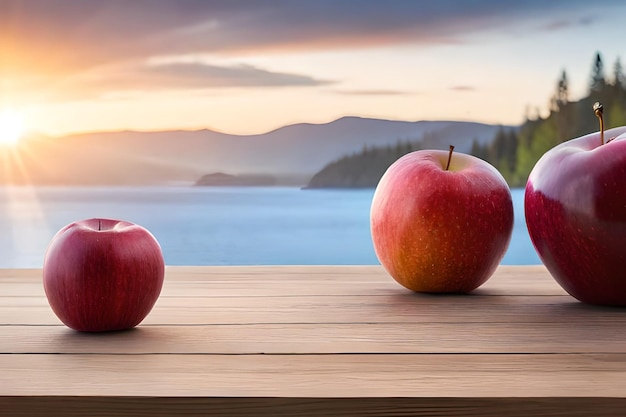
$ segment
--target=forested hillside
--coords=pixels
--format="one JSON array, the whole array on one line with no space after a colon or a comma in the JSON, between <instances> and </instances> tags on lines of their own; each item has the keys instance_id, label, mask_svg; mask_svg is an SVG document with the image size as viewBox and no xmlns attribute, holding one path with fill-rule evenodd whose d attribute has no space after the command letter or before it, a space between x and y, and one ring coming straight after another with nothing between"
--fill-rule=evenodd
<instances>
[{"instance_id":1,"label":"forested hillside","mask_svg":"<svg viewBox=\"0 0 626 417\"><path fill-rule=\"evenodd\" d=\"M596 101L603 103L606 129L626 124L626 80L619 58L614 64L607 77L602 56L598 53L594 56L588 87L588 95L577 101L570 101L569 82L565 69L561 74L549 101L547 115L541 116L539 109L525 116L525 122L519 127L500 127L492 140L484 143L474 139L470 153L491 163L504 175L511 187L523 187L530 172L539 158L548 150L562 142L600 129L592 108ZM426 148L424 138L417 138L409 141L399 142L394 146L365 148L359 153L346 156L328 164L312 178L308 186L312 188L333 187L375 187L388 166L404 154L416 150Z\"/></svg>"},{"instance_id":2,"label":"forested hillside","mask_svg":"<svg viewBox=\"0 0 626 417\"><path fill-rule=\"evenodd\" d=\"M423 149L423 141L399 141L395 146L377 147L370 148L364 147L362 151L339 159L329 164L313 176L306 188L370 188L375 187L387 168L400 157L415 150Z\"/></svg>"},{"instance_id":3,"label":"forested hillside","mask_svg":"<svg viewBox=\"0 0 626 417\"><path fill-rule=\"evenodd\" d=\"M408 137L397 140L395 144L388 144L384 146L364 146L361 151L340 158L328 164L311 178L306 188L374 188L387 168L400 157L412 151L423 149L447 149L452 141L458 152L468 153L475 146L485 146L492 141L491 136L485 138L483 133L485 127L491 128L492 134L502 129L495 126L468 123L461 125L453 126L454 130L448 129L443 129L436 131L427 131L416 137Z\"/></svg>"},{"instance_id":4,"label":"forested hillside","mask_svg":"<svg viewBox=\"0 0 626 417\"><path fill-rule=\"evenodd\" d=\"M502 129L497 133L493 141L487 146L474 143L471 153L490 162L499 169L512 187L524 187L530 172L540 157L551 148L567 140L600 130L598 120L593 111L593 105L597 100L603 104L605 128L609 128L626 125L626 80L619 58L614 64L610 76L606 77L604 65L601 55L597 53L593 61L587 96L577 101L570 101L569 92L569 82L566 71L562 72L549 102L549 114L545 117L526 115L526 121L515 132Z\"/></svg>"}]
</instances>

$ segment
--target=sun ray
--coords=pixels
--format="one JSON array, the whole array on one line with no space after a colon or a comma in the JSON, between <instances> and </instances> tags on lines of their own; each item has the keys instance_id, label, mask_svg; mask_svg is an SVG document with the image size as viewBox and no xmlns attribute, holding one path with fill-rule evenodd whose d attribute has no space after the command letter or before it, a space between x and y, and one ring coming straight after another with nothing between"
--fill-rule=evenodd
<instances>
[{"instance_id":1,"label":"sun ray","mask_svg":"<svg viewBox=\"0 0 626 417\"><path fill-rule=\"evenodd\" d=\"M38 195L37 186L33 184L25 159L32 158L34 154L27 144L19 144L22 146L0 146L0 182L0 209L5 223L9 226L10 243L3 251L5 255L0 260L0 265L7 268L18 267L25 265L41 266L38 259L33 259L32 251L33 241L38 241L37 237L43 234L50 235L51 229Z\"/></svg>"}]
</instances>

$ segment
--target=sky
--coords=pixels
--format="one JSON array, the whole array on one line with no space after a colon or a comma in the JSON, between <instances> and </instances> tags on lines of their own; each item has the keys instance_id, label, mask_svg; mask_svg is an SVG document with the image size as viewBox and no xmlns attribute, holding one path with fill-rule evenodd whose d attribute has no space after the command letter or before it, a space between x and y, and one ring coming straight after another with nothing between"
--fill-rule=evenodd
<instances>
[{"instance_id":1,"label":"sky","mask_svg":"<svg viewBox=\"0 0 626 417\"><path fill-rule=\"evenodd\" d=\"M600 51L609 79L616 59L626 60L626 1L531 0L515 2L495 0L267 0L118 0L96 1L74 0L1 0L0 5L0 109L21 115L27 129L51 135L104 130L212 129L233 134L262 133L294 122L325 123L346 115L401 120L465 120L499 124L520 124L528 112L545 111L563 69L567 73L572 101L586 95L595 54Z\"/></svg>"}]
</instances>

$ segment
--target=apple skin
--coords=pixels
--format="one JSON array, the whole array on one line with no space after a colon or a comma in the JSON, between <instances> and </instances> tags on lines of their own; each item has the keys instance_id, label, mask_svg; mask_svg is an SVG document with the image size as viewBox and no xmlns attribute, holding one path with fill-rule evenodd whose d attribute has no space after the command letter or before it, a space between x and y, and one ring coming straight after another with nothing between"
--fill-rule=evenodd
<instances>
[{"instance_id":1,"label":"apple skin","mask_svg":"<svg viewBox=\"0 0 626 417\"><path fill-rule=\"evenodd\" d=\"M152 234L141 226L125 221L105 219L87 219L70 224L61 229L52 239L46 252L43 267L43 280L45 293L52 310L65 325L78 331L99 332L129 329L139 324L149 313L160 295L164 279L164 260L160 246Z\"/></svg>"},{"instance_id":2,"label":"apple skin","mask_svg":"<svg viewBox=\"0 0 626 417\"><path fill-rule=\"evenodd\" d=\"M372 239L377 257L389 274L401 285L416 292L440 293L467 293L477 288L489 279L504 256L511 238L514 218L512 199L510 189L501 174L490 164L474 156L458 153L453 153L449 170L445 170L449 152L430 149L410 153L400 158L389 167L378 184L371 205L370 220Z\"/></svg>"},{"instance_id":3,"label":"apple skin","mask_svg":"<svg viewBox=\"0 0 626 417\"><path fill-rule=\"evenodd\" d=\"M585 303L604 305L626 306L626 126L605 131L605 144L601 145L600 133L598 132L567 141L554 147L543 155L532 170L526 185L524 202L526 222L531 240L541 260L553 277L570 295Z\"/></svg>"}]
</instances>

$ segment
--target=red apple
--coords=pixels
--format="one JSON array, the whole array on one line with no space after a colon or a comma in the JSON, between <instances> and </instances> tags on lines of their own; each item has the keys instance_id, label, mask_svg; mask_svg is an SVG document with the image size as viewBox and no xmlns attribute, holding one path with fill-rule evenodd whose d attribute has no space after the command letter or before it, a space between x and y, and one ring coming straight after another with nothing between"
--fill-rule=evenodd
<instances>
[{"instance_id":1,"label":"red apple","mask_svg":"<svg viewBox=\"0 0 626 417\"><path fill-rule=\"evenodd\" d=\"M626 126L598 132L564 142L545 153L532 170L525 189L525 215L530 238L540 258L556 281L571 295L582 302L606 305L626 305ZM603 136L608 139L604 144Z\"/></svg>"},{"instance_id":2,"label":"red apple","mask_svg":"<svg viewBox=\"0 0 626 417\"><path fill-rule=\"evenodd\" d=\"M491 276L506 252L512 233L514 216L510 189L501 174L490 164L471 155L452 153L452 147L450 152L431 150L416 151L403 156L388 168L376 188L371 207L371 233L376 254L380 262L394 279L406 288L419 292L439 292L462 293L469 292L480 286Z\"/></svg>"},{"instance_id":3,"label":"red apple","mask_svg":"<svg viewBox=\"0 0 626 417\"><path fill-rule=\"evenodd\" d=\"M87 219L70 224L60 230L53 238L46 252L43 268L43 279L45 292L52 310L65 325L76 330L94 332L128 329L136 326L146 317L159 297L164 278L164 261L160 246L152 234L143 227L129 222L106 219Z\"/></svg>"}]
</instances>

